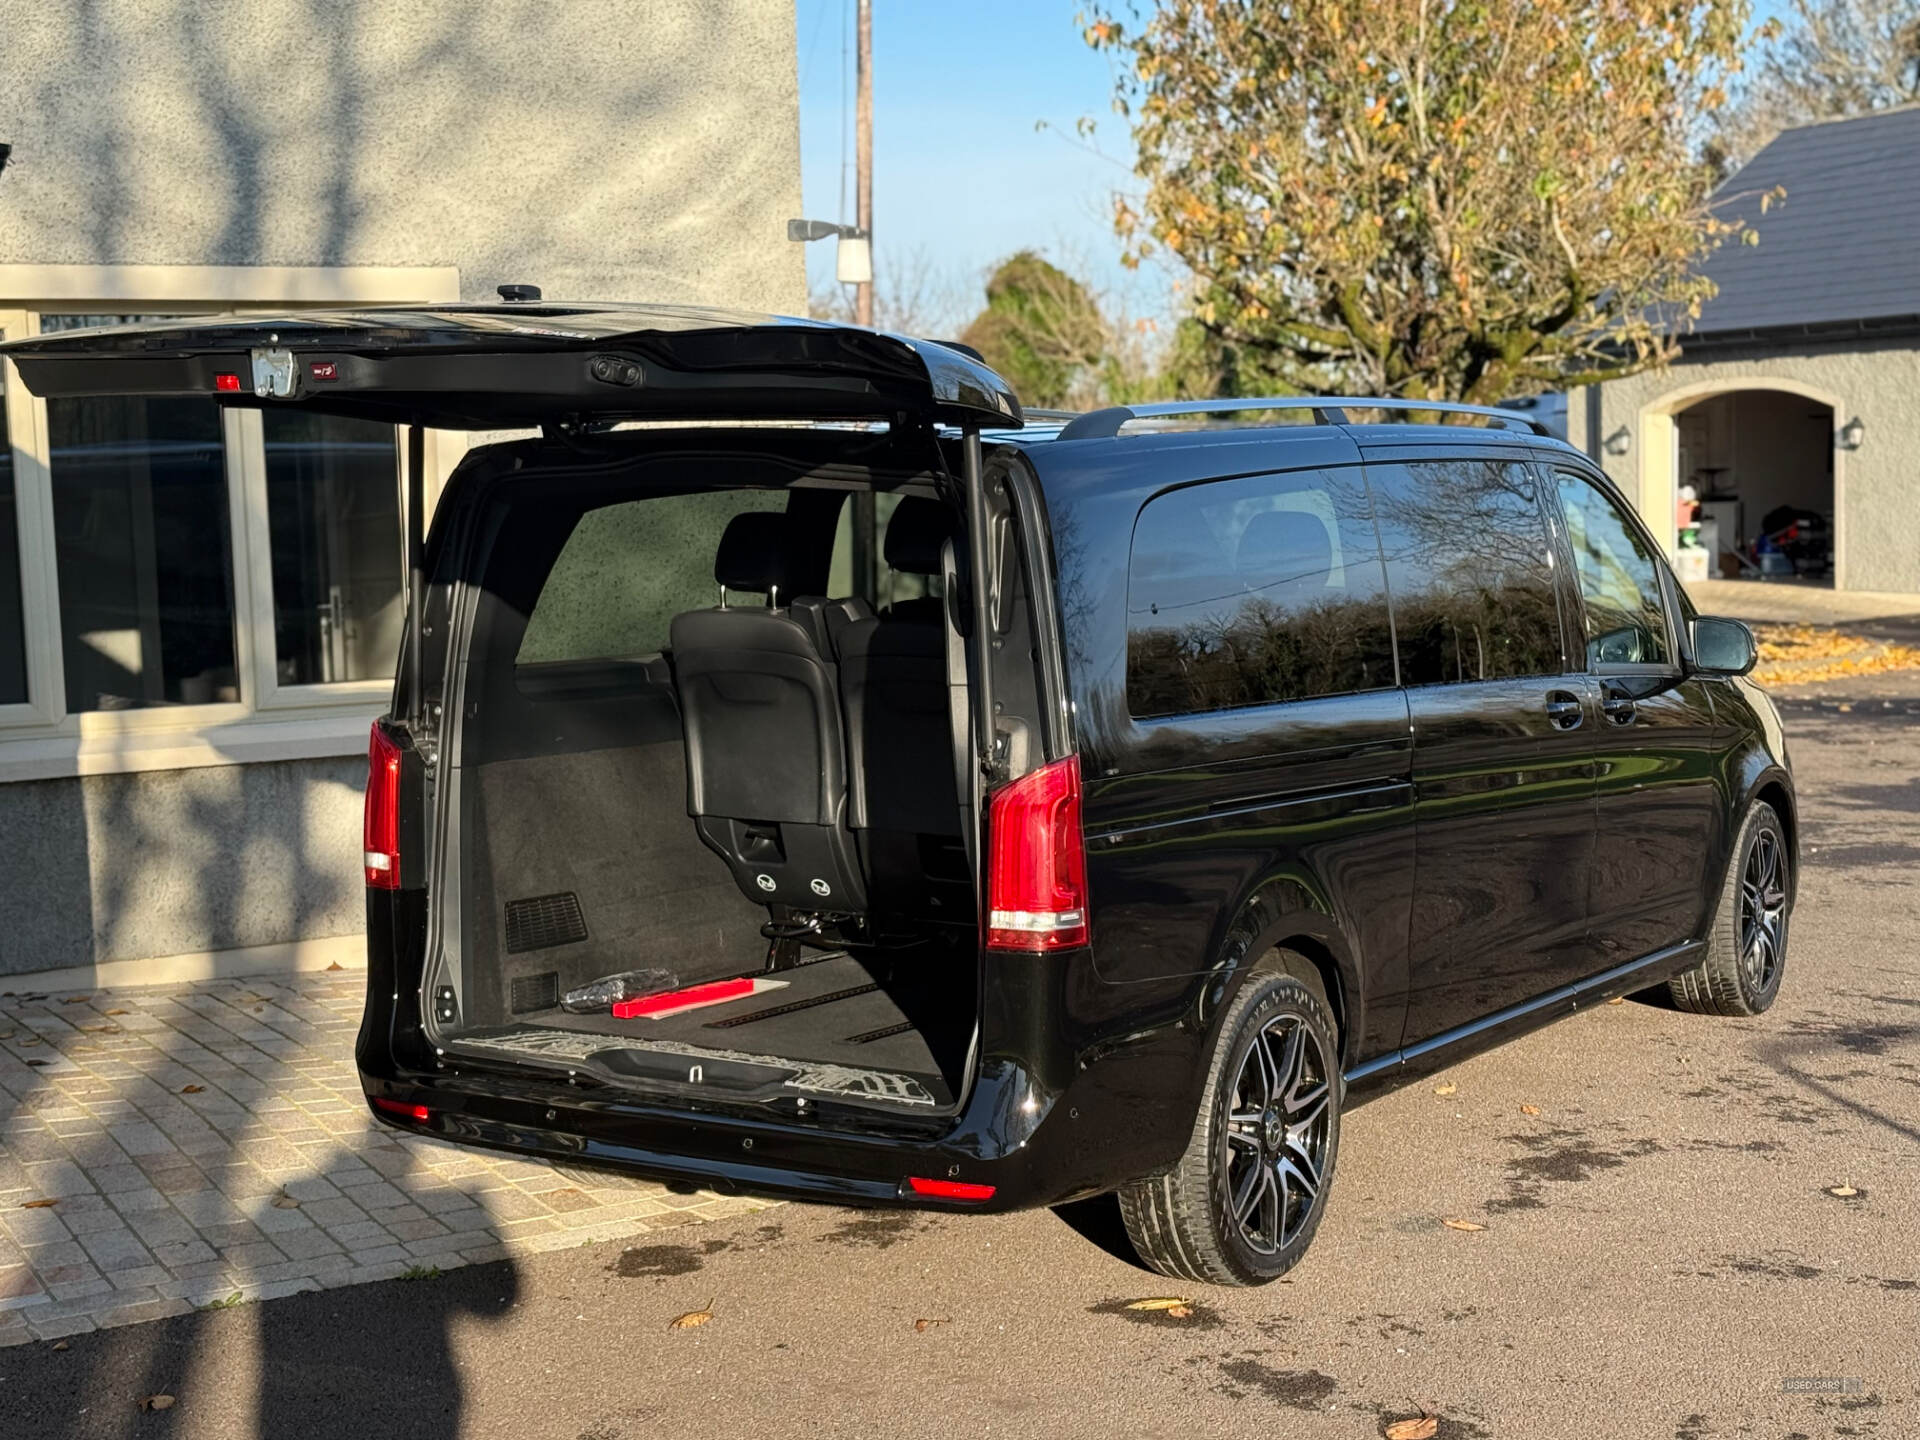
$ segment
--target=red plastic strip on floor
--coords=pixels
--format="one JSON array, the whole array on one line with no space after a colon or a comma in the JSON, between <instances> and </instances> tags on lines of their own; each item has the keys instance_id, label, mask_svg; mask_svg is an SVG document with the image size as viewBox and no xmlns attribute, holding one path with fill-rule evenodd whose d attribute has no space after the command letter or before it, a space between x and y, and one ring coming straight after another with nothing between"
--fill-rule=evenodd
<instances>
[{"instance_id":1,"label":"red plastic strip on floor","mask_svg":"<svg viewBox=\"0 0 1920 1440\"><path fill-rule=\"evenodd\" d=\"M618 1002L613 1005L612 1014L617 1018L659 1018L689 1010L743 998L785 986L788 982L755 977L716 981Z\"/></svg>"}]
</instances>

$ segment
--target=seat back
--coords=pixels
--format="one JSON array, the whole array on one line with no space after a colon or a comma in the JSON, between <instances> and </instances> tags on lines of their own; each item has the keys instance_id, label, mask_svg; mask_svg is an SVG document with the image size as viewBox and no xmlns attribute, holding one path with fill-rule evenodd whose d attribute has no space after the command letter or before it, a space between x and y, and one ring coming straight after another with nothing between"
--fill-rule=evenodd
<instances>
[{"instance_id":1,"label":"seat back","mask_svg":"<svg viewBox=\"0 0 1920 1440\"><path fill-rule=\"evenodd\" d=\"M672 659L687 751L687 808L704 842L727 860L743 893L757 902L813 911L857 911L864 908L864 887L846 825L847 773L838 680L821 607L802 604L730 605L676 615L669 626ZM758 591L777 601L786 586L785 516L752 511L733 517L716 554L715 577L724 590Z\"/></svg>"},{"instance_id":2,"label":"seat back","mask_svg":"<svg viewBox=\"0 0 1920 1440\"><path fill-rule=\"evenodd\" d=\"M840 688L849 741L849 823L859 838L874 908L944 915L957 921L971 918L970 877L962 845L953 758L944 602L935 596L897 603L876 617L846 624L839 638ZM883 549L888 566L905 574L940 574L942 548L955 529L949 511L938 501L909 496L901 501L888 522Z\"/></svg>"}]
</instances>

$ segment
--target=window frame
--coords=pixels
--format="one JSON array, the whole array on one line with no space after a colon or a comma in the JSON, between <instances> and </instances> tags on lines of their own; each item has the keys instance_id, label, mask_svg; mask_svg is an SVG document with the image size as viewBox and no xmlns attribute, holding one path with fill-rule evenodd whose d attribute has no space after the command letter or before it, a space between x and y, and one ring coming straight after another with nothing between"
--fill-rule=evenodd
<instances>
[{"instance_id":1,"label":"window frame","mask_svg":"<svg viewBox=\"0 0 1920 1440\"><path fill-rule=\"evenodd\" d=\"M238 701L75 713L67 709L56 554L50 440L46 401L27 392L10 361L4 364L7 432L13 450L29 701L0 706L0 782L360 754L368 725L391 702L393 679L283 686L278 683L265 451L260 411L234 407L221 410L234 581L233 614ZM459 300L459 271L451 267L125 267L0 265L0 338L15 339L39 335L41 314L222 313L368 304L443 303ZM465 436L428 433L425 484L429 513L447 474L466 449ZM401 492L399 545L405 546L406 449L395 428L396 477Z\"/></svg>"},{"instance_id":2,"label":"window frame","mask_svg":"<svg viewBox=\"0 0 1920 1440\"><path fill-rule=\"evenodd\" d=\"M1636 508L1626 502L1610 482L1560 455L1541 460L1536 466L1542 477L1542 489L1550 498L1552 528L1574 606L1575 636L1583 666L1577 673L1600 676L1675 678L1685 673L1685 656L1681 647L1676 605L1677 579L1672 575L1664 553ZM1578 563L1558 486L1562 474L1587 484L1612 506L1645 547L1654 565L1656 585L1659 591L1669 659L1664 662L1599 662L1590 657L1586 598L1580 584Z\"/></svg>"}]
</instances>

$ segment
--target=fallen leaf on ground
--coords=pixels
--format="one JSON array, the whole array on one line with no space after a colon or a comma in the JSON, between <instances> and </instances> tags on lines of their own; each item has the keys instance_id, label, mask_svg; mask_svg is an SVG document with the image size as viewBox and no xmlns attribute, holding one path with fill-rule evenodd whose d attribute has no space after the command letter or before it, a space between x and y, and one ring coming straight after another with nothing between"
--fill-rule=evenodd
<instances>
[{"instance_id":1,"label":"fallen leaf on ground","mask_svg":"<svg viewBox=\"0 0 1920 1440\"><path fill-rule=\"evenodd\" d=\"M53 1198L42 1198L21 1203L21 1208L51 1208L58 1204L57 1199Z\"/></svg>"},{"instance_id":2,"label":"fallen leaf on ground","mask_svg":"<svg viewBox=\"0 0 1920 1440\"><path fill-rule=\"evenodd\" d=\"M1449 1096L1457 1093L1457 1084L1449 1082L1435 1087L1434 1094L1442 1096Z\"/></svg>"},{"instance_id":3,"label":"fallen leaf on ground","mask_svg":"<svg viewBox=\"0 0 1920 1440\"><path fill-rule=\"evenodd\" d=\"M125 1009L119 1008L113 1008L103 1012L109 1016L121 1016L128 1013Z\"/></svg>"},{"instance_id":4,"label":"fallen leaf on ground","mask_svg":"<svg viewBox=\"0 0 1920 1440\"><path fill-rule=\"evenodd\" d=\"M66 1351L70 1349L70 1343L63 1339L54 1343L51 1348L55 1351Z\"/></svg>"},{"instance_id":5,"label":"fallen leaf on ground","mask_svg":"<svg viewBox=\"0 0 1920 1440\"><path fill-rule=\"evenodd\" d=\"M1447 1217L1442 1219L1442 1224L1446 1227L1457 1231L1470 1232L1484 1231L1487 1227L1480 1223L1458 1218Z\"/></svg>"},{"instance_id":6,"label":"fallen leaf on ground","mask_svg":"<svg viewBox=\"0 0 1920 1440\"><path fill-rule=\"evenodd\" d=\"M12 1039L16 1032L12 1030L8 1030L0 1033L0 1041Z\"/></svg>"},{"instance_id":7,"label":"fallen leaf on ground","mask_svg":"<svg viewBox=\"0 0 1920 1440\"><path fill-rule=\"evenodd\" d=\"M1165 1313L1172 1318L1181 1319L1190 1318L1194 1313L1192 1307L1188 1305L1178 1305L1168 1309Z\"/></svg>"},{"instance_id":8,"label":"fallen leaf on ground","mask_svg":"<svg viewBox=\"0 0 1920 1440\"><path fill-rule=\"evenodd\" d=\"M331 963L325 969L328 971L338 972L345 968L336 961Z\"/></svg>"},{"instance_id":9,"label":"fallen leaf on ground","mask_svg":"<svg viewBox=\"0 0 1920 1440\"><path fill-rule=\"evenodd\" d=\"M919 1318L914 1321L914 1328L917 1333L923 1333L936 1327L950 1323L950 1318Z\"/></svg>"},{"instance_id":10,"label":"fallen leaf on ground","mask_svg":"<svg viewBox=\"0 0 1920 1440\"><path fill-rule=\"evenodd\" d=\"M23 1038L20 1042L22 1047L38 1046L42 1042L36 1037L31 1037L29 1038Z\"/></svg>"},{"instance_id":11,"label":"fallen leaf on ground","mask_svg":"<svg viewBox=\"0 0 1920 1440\"><path fill-rule=\"evenodd\" d=\"M1437 1433L1438 1419L1431 1415L1424 1415L1419 1417L1400 1420L1389 1424L1384 1433L1387 1440L1432 1440Z\"/></svg>"},{"instance_id":12,"label":"fallen leaf on ground","mask_svg":"<svg viewBox=\"0 0 1920 1440\"><path fill-rule=\"evenodd\" d=\"M1618 1005L1624 1003L1624 996L1611 997L1606 1003L1610 1005Z\"/></svg>"},{"instance_id":13,"label":"fallen leaf on ground","mask_svg":"<svg viewBox=\"0 0 1920 1440\"><path fill-rule=\"evenodd\" d=\"M92 995L77 995L77 996L62 997L62 1004L79 1004L88 1002L92 999Z\"/></svg>"},{"instance_id":14,"label":"fallen leaf on ground","mask_svg":"<svg viewBox=\"0 0 1920 1440\"><path fill-rule=\"evenodd\" d=\"M190 1084L182 1087L180 1093L185 1094L191 1094L202 1093L206 1087L196 1084Z\"/></svg>"},{"instance_id":15,"label":"fallen leaf on ground","mask_svg":"<svg viewBox=\"0 0 1920 1440\"><path fill-rule=\"evenodd\" d=\"M175 1403L175 1397L169 1394L160 1393L147 1396L140 1400L139 1407L145 1411L161 1411L172 1407Z\"/></svg>"},{"instance_id":16,"label":"fallen leaf on ground","mask_svg":"<svg viewBox=\"0 0 1920 1440\"><path fill-rule=\"evenodd\" d=\"M1183 1297L1157 1297L1141 1299L1128 1303L1125 1308L1134 1311L1171 1311L1175 1309L1189 1307L1192 1303L1190 1299Z\"/></svg>"},{"instance_id":17,"label":"fallen leaf on ground","mask_svg":"<svg viewBox=\"0 0 1920 1440\"><path fill-rule=\"evenodd\" d=\"M1849 1198L1855 1196L1860 1192L1854 1187L1845 1184L1829 1187L1829 1194L1842 1198Z\"/></svg>"},{"instance_id":18,"label":"fallen leaf on ground","mask_svg":"<svg viewBox=\"0 0 1920 1440\"><path fill-rule=\"evenodd\" d=\"M1537 1116L1543 1113L1540 1106L1529 1104L1524 1104L1520 1107L1521 1113L1531 1116Z\"/></svg>"},{"instance_id":19,"label":"fallen leaf on ground","mask_svg":"<svg viewBox=\"0 0 1920 1440\"><path fill-rule=\"evenodd\" d=\"M300 1207L300 1201L288 1194L279 1194L274 1197L271 1203L273 1208L286 1209L295 1209Z\"/></svg>"},{"instance_id":20,"label":"fallen leaf on ground","mask_svg":"<svg viewBox=\"0 0 1920 1440\"><path fill-rule=\"evenodd\" d=\"M105 1033L114 1034L121 1033L121 1027L111 1024L101 1024L97 1025L84 1025L78 1028L88 1033Z\"/></svg>"},{"instance_id":21,"label":"fallen leaf on ground","mask_svg":"<svg viewBox=\"0 0 1920 1440\"><path fill-rule=\"evenodd\" d=\"M709 1299L705 1307L679 1315L670 1322L667 1328L671 1330L685 1330L703 1326L715 1318L712 1307L715 1302Z\"/></svg>"}]
</instances>

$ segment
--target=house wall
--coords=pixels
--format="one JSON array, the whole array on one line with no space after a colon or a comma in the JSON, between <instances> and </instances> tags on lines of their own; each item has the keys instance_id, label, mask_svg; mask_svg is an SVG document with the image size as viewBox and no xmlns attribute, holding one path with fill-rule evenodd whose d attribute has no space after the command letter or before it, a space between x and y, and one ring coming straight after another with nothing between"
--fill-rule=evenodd
<instances>
[{"instance_id":1,"label":"house wall","mask_svg":"<svg viewBox=\"0 0 1920 1440\"><path fill-rule=\"evenodd\" d=\"M1920 342L1905 340L1792 350L1714 352L1710 358L1686 359L1665 370L1610 381L1599 387L1599 441L1625 427L1632 437L1625 455L1608 454L1597 440L1586 445L1662 536L1672 542L1674 509L1673 414L1707 395L1745 389L1786 390L1834 407L1836 430L1858 417L1866 431L1858 450L1834 452L1838 588L1920 593Z\"/></svg>"},{"instance_id":2,"label":"house wall","mask_svg":"<svg viewBox=\"0 0 1920 1440\"><path fill-rule=\"evenodd\" d=\"M214 6L198 0L97 0L90 5L0 0L0 134L15 150L0 186L0 264L377 266L458 265L464 298L489 297L499 282L539 283L548 298L650 299L797 311L806 304L802 248L785 241L784 220L801 214L794 6L791 0L257 0Z\"/></svg>"},{"instance_id":3,"label":"house wall","mask_svg":"<svg viewBox=\"0 0 1920 1440\"><path fill-rule=\"evenodd\" d=\"M188 0L0 1L0 136L15 148L0 184L0 317L90 308L125 313L365 299L489 298L500 282L537 283L549 299L650 300L805 313L804 257L784 228L801 211L794 3L790 0L264 0L219 6ZM46 720L0 721L0 975L350 936L363 926L359 820L367 722L385 704L374 694L311 720L261 712L129 739L125 761L60 711L59 687L42 686ZM462 449L458 436L429 444L430 491ZM44 595L28 594L29 617L46 614ZM14 395L15 421L30 421L29 402Z\"/></svg>"}]
</instances>

